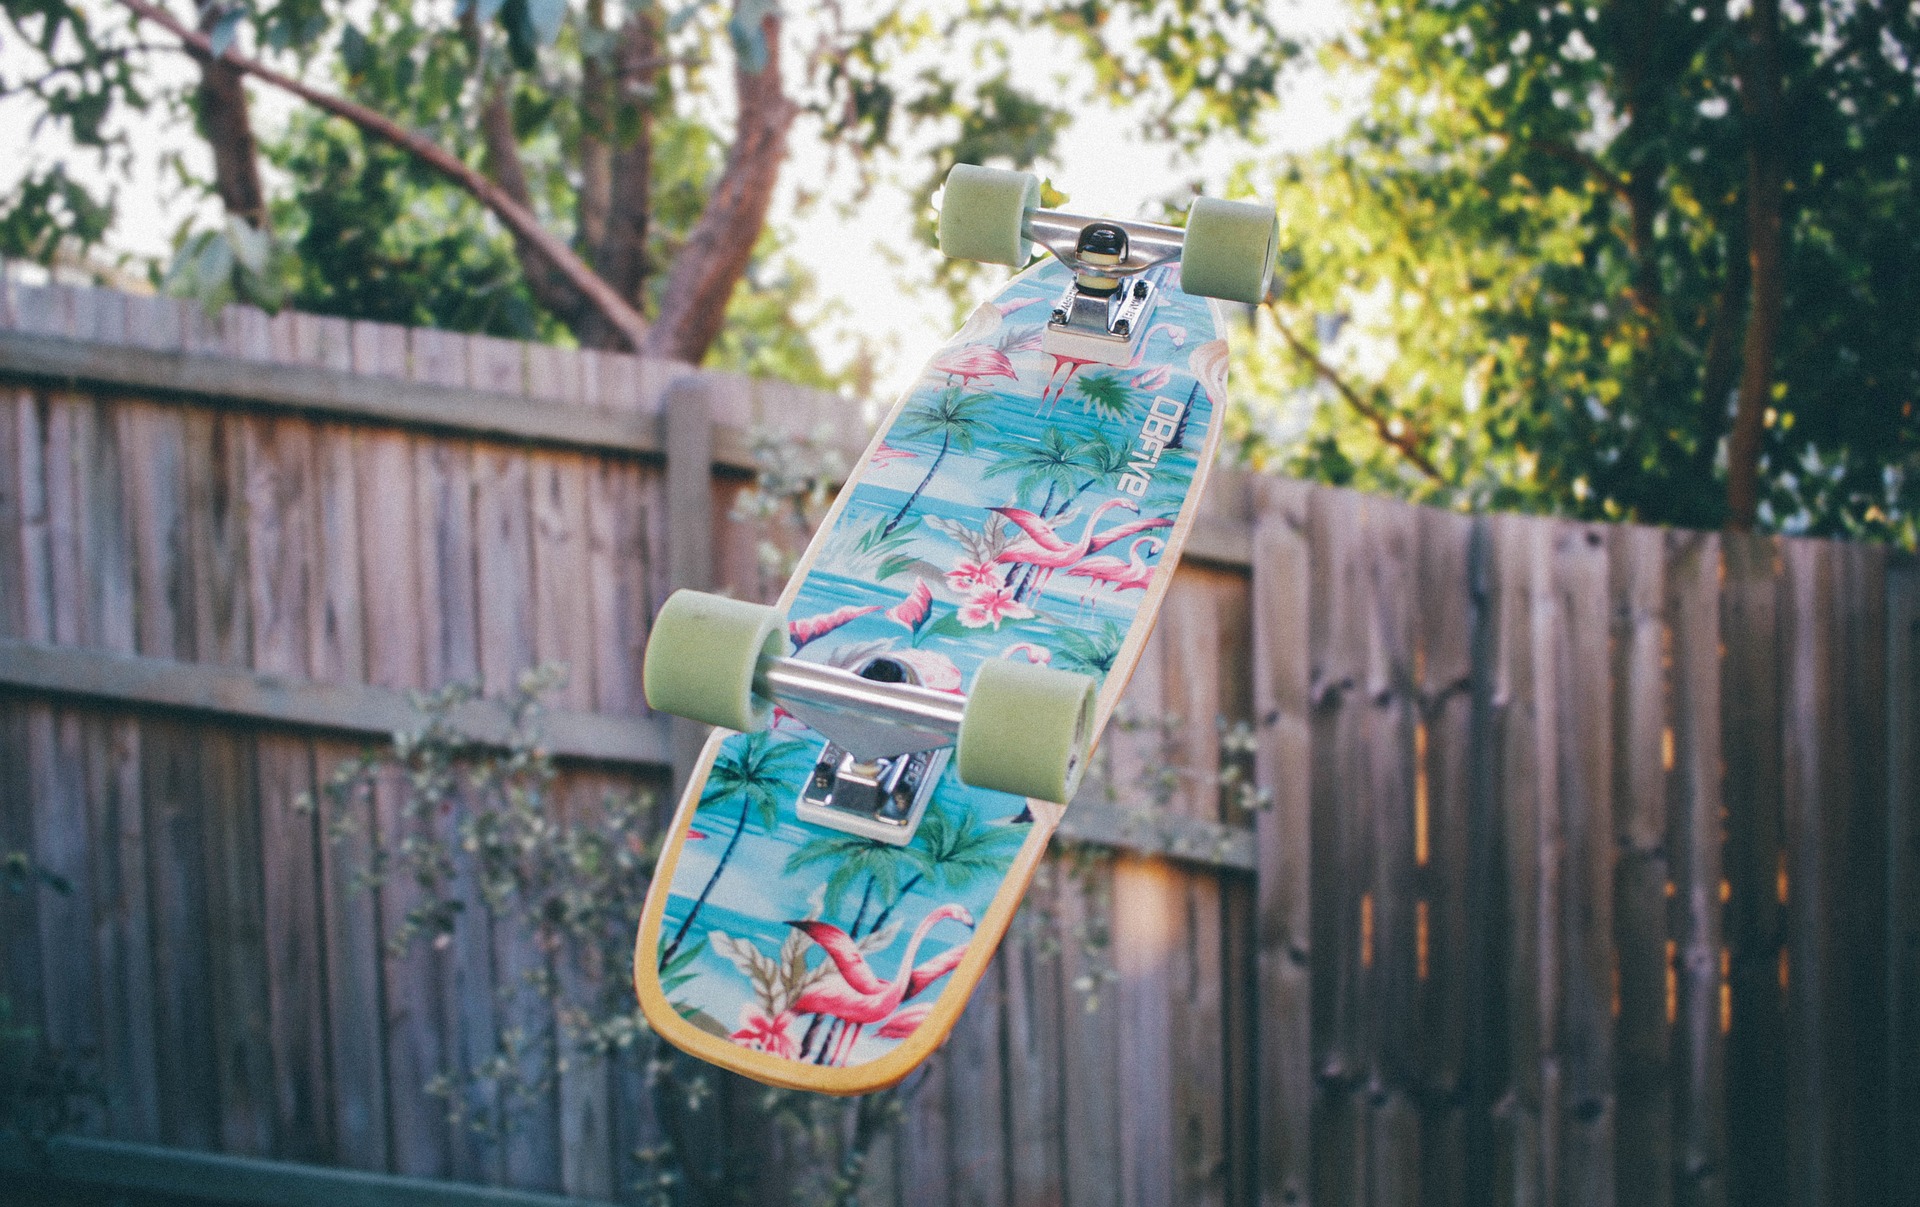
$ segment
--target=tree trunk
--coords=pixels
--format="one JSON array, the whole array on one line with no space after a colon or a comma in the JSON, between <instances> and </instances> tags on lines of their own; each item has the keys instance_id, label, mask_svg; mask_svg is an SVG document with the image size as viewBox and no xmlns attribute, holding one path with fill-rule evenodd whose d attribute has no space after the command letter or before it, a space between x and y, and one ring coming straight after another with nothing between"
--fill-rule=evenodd
<instances>
[{"instance_id":1,"label":"tree trunk","mask_svg":"<svg viewBox=\"0 0 1920 1207\"><path fill-rule=\"evenodd\" d=\"M517 132L513 123L511 78L502 76L487 83L479 114L485 154L483 163L489 177L517 204L531 211L531 191L519 153ZM516 236L513 249L525 280L538 303L572 329L577 329L596 313L584 294L555 269L534 243ZM618 347L617 336L598 347Z\"/></svg>"},{"instance_id":2,"label":"tree trunk","mask_svg":"<svg viewBox=\"0 0 1920 1207\"><path fill-rule=\"evenodd\" d=\"M1757 515L1759 456L1764 414L1770 398L1782 295L1782 220L1783 198L1781 66L1778 45L1778 0L1753 0L1749 23L1749 41L1741 72L1741 97L1747 120L1748 167L1747 218L1751 293L1735 416L1729 442L1726 527L1735 531L1751 531Z\"/></svg>"},{"instance_id":3,"label":"tree trunk","mask_svg":"<svg viewBox=\"0 0 1920 1207\"><path fill-rule=\"evenodd\" d=\"M581 227L592 249L595 269L615 289L644 310L646 282L651 268L647 248L650 227L653 94L661 68L651 10L635 10L621 29L609 77L600 93L595 137L589 141L590 160L598 159L603 179L589 180L599 192L582 187ZM574 330L584 347L610 347L618 335L592 316Z\"/></svg>"},{"instance_id":4,"label":"tree trunk","mask_svg":"<svg viewBox=\"0 0 1920 1207\"><path fill-rule=\"evenodd\" d=\"M701 361L723 327L727 303L747 266L768 211L786 148L787 134L799 108L783 93L779 17L769 14L761 25L766 42L766 62L757 74L742 61L734 72L738 109L735 136L722 173L668 276L661 307L643 349L654 356L692 363Z\"/></svg>"},{"instance_id":5,"label":"tree trunk","mask_svg":"<svg viewBox=\"0 0 1920 1207\"><path fill-rule=\"evenodd\" d=\"M194 97L198 128L207 141L214 159L215 189L226 212L260 231L267 227L267 211L258 162L257 144L251 126L249 105L240 69L201 50L192 53L202 75ZM209 29L220 13L210 8L203 20L203 29Z\"/></svg>"}]
</instances>

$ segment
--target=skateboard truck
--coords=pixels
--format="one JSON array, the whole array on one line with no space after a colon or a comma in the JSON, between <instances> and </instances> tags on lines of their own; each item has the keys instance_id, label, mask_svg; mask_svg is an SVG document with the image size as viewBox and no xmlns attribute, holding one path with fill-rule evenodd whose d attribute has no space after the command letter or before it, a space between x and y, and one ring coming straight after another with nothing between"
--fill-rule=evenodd
<instances>
[{"instance_id":1,"label":"skateboard truck","mask_svg":"<svg viewBox=\"0 0 1920 1207\"><path fill-rule=\"evenodd\" d=\"M1031 211L1022 228L1023 235L1045 246L1076 275L1053 306L1043 337L1043 349L1052 354L1102 364L1125 365L1131 362L1159 298L1160 287L1140 274L1180 256L1185 235L1179 228L1135 221L1089 218L1042 209Z\"/></svg>"},{"instance_id":2,"label":"skateboard truck","mask_svg":"<svg viewBox=\"0 0 1920 1207\"><path fill-rule=\"evenodd\" d=\"M870 660L856 672L785 658L764 659L765 693L828 740L797 802L796 815L801 820L894 845L910 842L949 758L964 713L965 697L923 688L911 667L883 656Z\"/></svg>"},{"instance_id":3,"label":"skateboard truck","mask_svg":"<svg viewBox=\"0 0 1920 1207\"><path fill-rule=\"evenodd\" d=\"M909 843L950 759L961 781L972 787L1066 803L1084 770L1091 732L1095 681L1082 675L1008 659L991 659L977 666L967 695L926 688L907 659L880 653L851 670L787 656L788 625L782 612L767 606L684 590L675 592L656 613L643 664L644 692L651 708L745 733L765 729L776 704L827 740L795 804L797 818L894 845Z\"/></svg>"}]
</instances>

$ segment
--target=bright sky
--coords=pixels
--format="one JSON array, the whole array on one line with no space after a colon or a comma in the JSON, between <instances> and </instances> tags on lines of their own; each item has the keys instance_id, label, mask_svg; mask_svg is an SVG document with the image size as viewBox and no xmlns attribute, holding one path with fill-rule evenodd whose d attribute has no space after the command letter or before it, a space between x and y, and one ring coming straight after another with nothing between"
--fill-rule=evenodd
<instances>
[{"instance_id":1,"label":"bright sky","mask_svg":"<svg viewBox=\"0 0 1920 1207\"><path fill-rule=\"evenodd\" d=\"M794 202L801 181L817 190L825 180L825 202L849 199L855 187L851 171L829 173L826 152L803 131L797 130L772 222L794 231L789 254L818 279L815 313L804 316L830 365L846 365L857 352L859 332L876 353L876 394L884 400L911 379L930 352L948 336L952 319L946 299L933 289L917 287L931 272L934 255L911 244L912 223L905 189L876 188L849 222L835 204L817 204L796 219ZM1165 198L1169 182L1203 180L1209 192L1220 192L1232 167L1251 153L1245 144L1222 140L1196 158L1140 145L1125 115L1090 107L1067 130L1053 162L1039 168L1070 199L1065 208L1086 213L1133 217ZM122 186L120 223L109 240L113 251L165 259L181 224L209 225L218 220L217 205L184 194L164 165L168 155L178 154L203 177L211 175L210 155L185 118L154 114L137 120L131 179ZM1325 141L1342 128L1355 98L1354 87L1309 70L1293 78L1263 133L1268 152L1301 149ZM31 136L32 108L21 100L0 100L0 147L32 148L0 159L0 196L28 165L65 158L74 174L99 180L101 167L47 131ZM1339 0L1275 0L1282 20L1301 36L1330 34L1343 23ZM1036 38L1024 44L1013 66L1017 75L1032 84L1057 84L1055 95L1071 95L1060 73L1058 48ZM293 102L257 84L251 89L257 123L266 130L283 121ZM0 78L17 79L24 55L13 45L0 43ZM184 80L192 71L183 56L156 54L152 67Z\"/></svg>"}]
</instances>

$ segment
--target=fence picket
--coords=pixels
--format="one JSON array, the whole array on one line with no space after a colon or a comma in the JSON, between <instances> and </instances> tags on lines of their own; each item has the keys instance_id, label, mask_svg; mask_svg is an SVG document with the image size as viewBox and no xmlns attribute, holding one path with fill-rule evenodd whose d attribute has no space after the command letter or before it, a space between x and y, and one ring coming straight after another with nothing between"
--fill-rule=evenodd
<instances>
[{"instance_id":1,"label":"fence picket","mask_svg":"<svg viewBox=\"0 0 1920 1207\"><path fill-rule=\"evenodd\" d=\"M1710 534L1666 534L1666 614L1672 654L1670 722L1673 730L1673 768L1666 778L1669 859L1675 882L1673 930L1676 951L1685 954L1677 988L1670 1068L1675 1134L1671 1145L1673 1200L1684 1207L1720 1207L1729 1202L1725 1127L1727 1015L1731 1002L1723 902L1730 896L1721 841L1725 805L1722 793L1722 618L1719 606L1720 538Z\"/></svg>"},{"instance_id":2,"label":"fence picket","mask_svg":"<svg viewBox=\"0 0 1920 1207\"><path fill-rule=\"evenodd\" d=\"M1543 860L1559 859L1554 920L1558 948L1553 1056L1560 1082L1557 1100L1548 1102L1556 1117L1559 1175L1551 1184L1557 1201L1567 1207L1596 1207L1614 1202L1615 1144L1614 1022L1611 1009L1614 971L1613 895L1617 849L1613 816L1613 702L1603 686L1609 682L1609 557L1605 529L1598 525L1558 525L1552 546L1553 632L1553 732L1541 734L1558 756L1557 799L1547 798L1558 816L1558 850L1543 850Z\"/></svg>"},{"instance_id":3,"label":"fence picket","mask_svg":"<svg viewBox=\"0 0 1920 1207\"><path fill-rule=\"evenodd\" d=\"M1909 561L1888 570L1887 734L1888 738L1889 865L1885 888L1889 910L1886 956L1888 971L1886 1058L1889 1093L1889 1156L1887 1178L1891 1202L1912 1203L1920 1187L1920 1073L1920 894L1911 889L1920 870L1920 655L1920 568Z\"/></svg>"},{"instance_id":4,"label":"fence picket","mask_svg":"<svg viewBox=\"0 0 1920 1207\"><path fill-rule=\"evenodd\" d=\"M1310 1024L1312 1016L1311 703L1309 488L1300 482L1262 482L1253 539L1255 714L1262 737L1258 746L1257 778L1273 792L1273 802L1256 820L1259 855L1255 908L1256 1000L1264 1004L1256 1019L1259 1066L1256 1096L1259 1202L1264 1207L1309 1203L1312 1183L1313 1055Z\"/></svg>"},{"instance_id":5,"label":"fence picket","mask_svg":"<svg viewBox=\"0 0 1920 1207\"><path fill-rule=\"evenodd\" d=\"M1418 562L1414 619L1418 652L1414 682L1420 727L1415 739L1414 954L1418 1012L1418 1101L1422 1104L1420 1201L1438 1207L1463 1207L1465 1191L1470 1007L1478 982L1469 958L1470 835L1471 754L1474 743L1474 687L1476 634L1485 619L1473 582L1476 523L1470 517L1427 510L1418 512L1416 546Z\"/></svg>"},{"instance_id":6,"label":"fence picket","mask_svg":"<svg viewBox=\"0 0 1920 1207\"><path fill-rule=\"evenodd\" d=\"M1649 1207L1670 1207L1674 1199L1674 1108L1667 1000L1670 849L1668 816L1669 756L1676 758L1682 715L1668 706L1679 694L1668 686L1667 656L1682 654L1667 600L1665 541L1657 529L1623 529L1610 540L1612 630L1614 839L1620 854L1614 881L1618 1049L1618 1143L1615 1173L1619 1197Z\"/></svg>"}]
</instances>

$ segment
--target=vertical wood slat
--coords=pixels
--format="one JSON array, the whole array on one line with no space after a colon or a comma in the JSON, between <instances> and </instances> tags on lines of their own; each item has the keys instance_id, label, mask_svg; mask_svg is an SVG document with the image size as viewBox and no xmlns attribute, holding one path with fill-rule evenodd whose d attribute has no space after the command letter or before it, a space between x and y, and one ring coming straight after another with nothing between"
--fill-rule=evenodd
<instances>
[{"instance_id":1,"label":"vertical wood slat","mask_svg":"<svg viewBox=\"0 0 1920 1207\"><path fill-rule=\"evenodd\" d=\"M1888 570L1887 608L1888 866L1885 888L1888 916L1885 956L1888 973L1886 1049L1889 1121L1887 1179L1890 1203L1920 1203L1920 567L1910 562Z\"/></svg>"},{"instance_id":2,"label":"vertical wood slat","mask_svg":"<svg viewBox=\"0 0 1920 1207\"><path fill-rule=\"evenodd\" d=\"M1695 652L1682 645L1667 599L1665 541L1657 529L1622 529L1610 540L1615 744L1613 753L1614 837L1620 853L1614 885L1616 908L1619 1125L1615 1177L1620 1198L1647 1207L1670 1207L1674 1199L1673 1112L1667 996L1670 853L1684 859L1684 849L1669 843L1667 758L1676 757L1684 716L1667 684L1666 657L1691 657Z\"/></svg>"},{"instance_id":3,"label":"vertical wood slat","mask_svg":"<svg viewBox=\"0 0 1920 1207\"><path fill-rule=\"evenodd\" d=\"M1559 1159L1556 1199L1569 1207L1597 1207L1614 1202L1615 1147L1614 1028L1612 1013L1615 853L1612 780L1613 739L1611 694L1601 686L1609 682L1608 555L1605 529L1592 525L1558 525L1554 542L1554 731L1549 735L1558 757L1558 852L1562 860L1555 909L1559 948L1555 1040L1560 1089L1556 1104Z\"/></svg>"},{"instance_id":4,"label":"vertical wood slat","mask_svg":"<svg viewBox=\"0 0 1920 1207\"><path fill-rule=\"evenodd\" d=\"M1786 882L1781 747L1781 654L1783 637L1775 540L1763 537L1728 535L1721 540L1725 571L1721 594L1724 791L1728 814L1726 929L1730 956L1731 1027L1728 1038L1727 1094L1730 1202L1767 1207L1790 1202L1786 1177L1788 1086L1785 1069L1786 1031L1783 951Z\"/></svg>"},{"instance_id":5,"label":"vertical wood slat","mask_svg":"<svg viewBox=\"0 0 1920 1207\"><path fill-rule=\"evenodd\" d=\"M1058 919L1042 905L1052 891L1057 864L1045 865L1030 891L1038 898L1028 903L1004 942L999 960L1004 1021L1007 1158L1007 1183L1012 1204L1060 1203L1065 1193L1061 1151L1065 1136L1058 1070L1063 1059L1060 1011L1063 1007L1058 930L1045 927Z\"/></svg>"},{"instance_id":6,"label":"vertical wood slat","mask_svg":"<svg viewBox=\"0 0 1920 1207\"><path fill-rule=\"evenodd\" d=\"M475 461L475 538L480 676L485 692L493 697L512 693L522 672L539 661L534 574L529 460L507 447L479 446ZM496 927L492 937L498 1027L520 1035L523 1046L513 1058L512 1076L524 1111L520 1126L505 1139L505 1174L515 1185L558 1190L561 1177L558 1103L554 1090L554 1067L547 1048L555 1026L551 1011L535 986L546 970L543 958L511 927ZM506 340L470 337L470 379L474 385L519 392L524 390L523 347Z\"/></svg>"},{"instance_id":7,"label":"vertical wood slat","mask_svg":"<svg viewBox=\"0 0 1920 1207\"><path fill-rule=\"evenodd\" d=\"M1542 892L1539 855L1542 802L1554 800L1554 786L1542 781L1553 769L1541 766L1535 737L1539 709L1533 652L1536 623L1533 564L1543 559L1538 529L1521 518L1499 516L1492 522L1498 615L1491 689L1498 763L1495 771L1502 923L1490 971L1497 968L1501 989L1493 1034L1503 1041L1497 1081L1492 1085L1492 1203L1546 1203L1549 1183L1544 1176L1541 1006L1544 990L1540 959L1547 945L1542 930Z\"/></svg>"},{"instance_id":8,"label":"vertical wood slat","mask_svg":"<svg viewBox=\"0 0 1920 1207\"><path fill-rule=\"evenodd\" d=\"M531 522L536 660L566 667L566 679L554 697L561 706L587 711L595 707L597 663L593 643L594 625L588 509L589 466L579 455L548 453L530 457ZM556 1014L558 1129L560 1187L570 1194L606 1198L614 1191L607 1070L594 1054L571 1038ZM566 825L589 824L614 784L601 775L582 771L565 776L556 783L554 805ZM568 1001L593 1001L589 975L572 953L562 950L549 956L557 986Z\"/></svg>"},{"instance_id":9,"label":"vertical wood slat","mask_svg":"<svg viewBox=\"0 0 1920 1207\"><path fill-rule=\"evenodd\" d=\"M1350 701L1362 704L1368 796L1374 814L1364 841L1371 855L1366 884L1371 898L1369 951L1362 958L1371 965L1365 997L1368 1066L1364 1091L1369 1101L1367 1200L1388 1207L1419 1198L1424 1140L1420 1110L1417 938L1416 817L1417 636L1415 614L1418 579L1415 511L1403 504L1376 502L1369 509L1365 582L1366 646L1365 679Z\"/></svg>"},{"instance_id":10,"label":"vertical wood slat","mask_svg":"<svg viewBox=\"0 0 1920 1207\"><path fill-rule=\"evenodd\" d=\"M273 1055L277 1152L320 1161L334 1151L328 1095L319 869L321 837L312 811L295 808L315 790L312 743L297 736L263 732L255 740L256 799L261 831L269 1027ZM312 425L289 417L239 416L245 469L245 512L252 666L258 670L303 677L310 671L310 621L314 615L312 569L318 562ZM249 358L269 362L275 351L266 317L250 311L229 311L229 322L243 332L244 345L233 350Z\"/></svg>"},{"instance_id":11,"label":"vertical wood slat","mask_svg":"<svg viewBox=\"0 0 1920 1207\"><path fill-rule=\"evenodd\" d=\"M383 1008L378 897L358 880L371 863L377 827L369 800L336 801L323 789L331 775L358 752L342 742L319 739L312 744L315 773L314 822L320 836L318 876L323 933L330 1125L338 1163L357 1169L387 1170L390 1156L386 1068L382 1039ZM316 563L309 588L308 672L320 682L362 682L368 674L361 546L359 433L347 423L318 423L313 436ZM272 351L276 361L348 370L355 364L349 328L336 320L292 313L275 318Z\"/></svg>"},{"instance_id":12,"label":"vertical wood slat","mask_svg":"<svg viewBox=\"0 0 1920 1207\"><path fill-rule=\"evenodd\" d=\"M454 1177L495 1182L504 1176L504 1155L478 1122L493 1118L500 1101L482 1073L497 1049L491 920L480 892L473 854L451 842L453 874L445 891L460 905L451 940L436 956L440 996L438 1022L444 1042L443 1063L460 1084L455 1106L466 1124L455 1128L449 1156ZM420 598L439 602L422 610L425 683L434 687L479 681L478 611L474 522L474 441L454 438L417 442L414 448L415 502L421 548ZM470 381L469 340L454 333L415 329L407 333L410 379L459 388ZM454 837L442 829L442 841Z\"/></svg>"},{"instance_id":13,"label":"vertical wood slat","mask_svg":"<svg viewBox=\"0 0 1920 1207\"><path fill-rule=\"evenodd\" d=\"M150 719L142 724L140 794L148 843L148 883L152 904L156 1074L162 1103L161 1141L196 1148L216 1148L220 1133L208 986L200 749L192 728L173 719ZM137 648L142 655L195 660L198 656L193 620L194 576L188 554L187 422L177 408L130 400L122 405L118 415L122 447L140 451L126 463L127 509L132 524ZM130 345L161 350L181 348L182 307L170 299L128 298L126 331Z\"/></svg>"},{"instance_id":14,"label":"vertical wood slat","mask_svg":"<svg viewBox=\"0 0 1920 1207\"><path fill-rule=\"evenodd\" d=\"M1418 512L1416 607L1418 651L1416 682L1420 729L1416 741L1416 826L1424 825L1424 839L1416 832L1415 972L1419 985L1419 1085L1422 1105L1420 1202L1436 1207L1465 1207L1470 1059L1476 1045L1468 1027L1477 986L1470 954L1469 930L1478 920L1467 902L1473 889L1469 855L1477 641L1483 640L1486 617L1475 583L1478 525L1471 517L1424 510ZM1420 955L1422 906L1425 911L1425 961Z\"/></svg>"},{"instance_id":15,"label":"vertical wood slat","mask_svg":"<svg viewBox=\"0 0 1920 1207\"><path fill-rule=\"evenodd\" d=\"M1878 799L1885 756L1874 738L1852 733L1862 707L1853 697L1879 702L1885 599L1849 609L1840 605L1881 584L1875 563L1849 564L1855 552L1827 542L1784 541L1783 635L1792 641L1784 662L1782 763L1789 863L1787 1024L1789 1037L1788 1188L1796 1202L1872 1201L1878 1198L1884 1105L1879 1096L1879 1062L1861 1060L1861 1048L1875 1045L1879 1007L1862 1005L1861 995L1884 1001L1876 958L1856 969L1856 944L1875 954L1884 936L1878 890L1862 895L1856 882L1884 876L1884 802Z\"/></svg>"},{"instance_id":16,"label":"vertical wood slat","mask_svg":"<svg viewBox=\"0 0 1920 1207\"><path fill-rule=\"evenodd\" d=\"M427 1088L446 1065L443 1037L437 1023L440 992L437 964L424 942L401 945L409 913L420 904L421 892L408 875L384 878L377 890L390 1166L396 1172L422 1176L445 1176L451 1165L445 1104ZM369 679L383 686L412 690L426 686L419 616L423 610L412 436L400 432L363 430L356 435L356 484L358 489L364 641ZM358 323L334 328L348 338L357 372L398 377L405 373L407 352L403 329L378 324ZM374 836L390 852L414 833L414 822L404 815L405 777L396 770L384 770L373 782Z\"/></svg>"},{"instance_id":17,"label":"vertical wood slat","mask_svg":"<svg viewBox=\"0 0 1920 1207\"><path fill-rule=\"evenodd\" d=\"M64 893L43 882L29 885L36 897L42 1004L40 1032L47 1043L70 1058L83 1058L98 1051L103 1028L95 962L85 957L92 947L94 867L88 856L87 739L96 727L70 708L35 701L26 705L26 760L31 780L31 844L24 846L41 869L67 883ZM25 637L45 642L82 645L89 639L79 601L83 593L84 495L91 468L78 460L84 400L64 391L51 391L24 400L19 431L26 543L20 574L27 601ZM58 334L73 333L75 290L57 286L41 292L43 330Z\"/></svg>"},{"instance_id":18,"label":"vertical wood slat","mask_svg":"<svg viewBox=\"0 0 1920 1207\"><path fill-rule=\"evenodd\" d=\"M1315 1080L1313 1199L1323 1204L1363 1202L1365 1160L1363 1098L1357 1093L1364 1073L1359 1022L1364 1016L1361 977L1366 875L1360 854L1370 810L1360 728L1365 654L1364 612L1360 581L1365 501L1353 495L1316 491L1309 500L1309 542L1313 554L1308 638L1316 655L1308 688L1312 719L1310 857L1315 871L1310 945L1315 961L1310 1029Z\"/></svg>"},{"instance_id":19,"label":"vertical wood slat","mask_svg":"<svg viewBox=\"0 0 1920 1207\"><path fill-rule=\"evenodd\" d=\"M102 1019L101 1076L107 1096L107 1133L144 1141L159 1139L160 1097L155 1079L153 986L145 853L146 837L140 794L140 724L134 717L85 716L89 843L94 855L94 944ZM113 403L93 397L76 412L75 466L77 533L81 573L80 626L85 644L123 654L136 653L133 562L124 478L125 464L136 452L121 448ZM85 290L76 299L75 336L120 344L127 340L125 298L102 290Z\"/></svg>"},{"instance_id":20,"label":"vertical wood slat","mask_svg":"<svg viewBox=\"0 0 1920 1207\"><path fill-rule=\"evenodd\" d=\"M1887 611L1886 549L1883 545L1827 542L1837 563L1837 591L1830 631L1836 648L1841 730L1848 781L1837 791L1846 830L1832 848L1840 873L1836 894L1837 1052L1845 1114L1841 1132L1841 1200L1884 1203L1893 1190L1886 1180L1890 1114L1884 1054L1888 1037L1884 1007L1889 991L1884 955L1889 913L1883 889L1888 867L1887 731L1885 727Z\"/></svg>"},{"instance_id":21,"label":"vertical wood slat","mask_svg":"<svg viewBox=\"0 0 1920 1207\"><path fill-rule=\"evenodd\" d=\"M1110 913L1114 882L1109 860L1089 858L1078 871L1069 870L1069 857L1055 861L1056 910L1061 941L1061 1030L1064 1067L1061 1074L1066 1202L1074 1207L1109 1207L1120 1203L1120 1160L1119 1069L1123 1058L1118 1018L1110 983ZM903 1150L912 1151L913 1122L910 1116L903 1128ZM918 1192L919 1183L908 1177L912 1167L902 1162L902 1184Z\"/></svg>"},{"instance_id":22,"label":"vertical wood slat","mask_svg":"<svg viewBox=\"0 0 1920 1207\"><path fill-rule=\"evenodd\" d=\"M705 389L691 378L670 384L663 401L667 458L665 477L668 581L672 588L710 589L714 584L712 523L714 490L710 470L712 462L712 405ZM674 770L673 792L676 797L682 791L707 735L707 728L678 717L669 721Z\"/></svg>"},{"instance_id":23,"label":"vertical wood slat","mask_svg":"<svg viewBox=\"0 0 1920 1207\"><path fill-rule=\"evenodd\" d=\"M1726 1029L1722 1013L1731 1003L1731 987L1724 978L1728 959L1723 886L1727 883L1722 846L1725 806L1722 788L1723 718L1720 589L1720 539L1712 534L1674 533L1666 535L1666 611L1672 657L1673 768L1667 779L1668 847L1675 853L1673 938L1683 964L1676 972L1676 1025L1672 1045L1673 1199L1684 1207L1721 1207L1729 1202L1726 1133Z\"/></svg>"}]
</instances>

